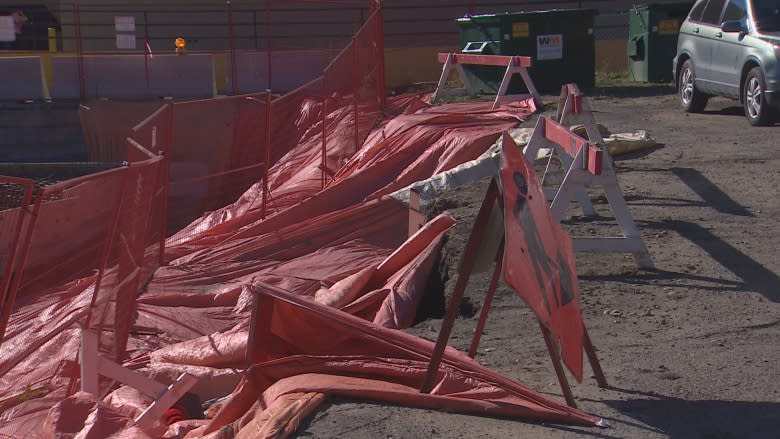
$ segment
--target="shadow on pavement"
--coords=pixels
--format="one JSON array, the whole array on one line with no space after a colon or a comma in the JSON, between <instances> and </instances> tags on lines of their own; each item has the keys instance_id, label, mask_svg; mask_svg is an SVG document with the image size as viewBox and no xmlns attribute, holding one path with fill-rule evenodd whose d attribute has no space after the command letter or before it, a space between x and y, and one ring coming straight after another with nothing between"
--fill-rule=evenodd
<instances>
[{"instance_id":1,"label":"shadow on pavement","mask_svg":"<svg viewBox=\"0 0 780 439\"><path fill-rule=\"evenodd\" d=\"M676 232L700 247L710 255L710 257L743 281L739 288L760 293L767 299L780 304L780 291L777 287L780 283L780 277L757 262L751 257L715 235L712 231L694 223L678 220L667 220L662 222L653 224L643 224L644 228L660 228Z\"/></svg>"},{"instance_id":2,"label":"shadow on pavement","mask_svg":"<svg viewBox=\"0 0 780 439\"><path fill-rule=\"evenodd\" d=\"M605 400L601 402L613 408L621 413L655 429L673 438L707 438L716 439L739 438L780 438L778 423L780 419L780 403L774 402L725 401L715 400L686 400L653 394L645 398L621 400ZM640 392L623 391L630 393L642 393Z\"/></svg>"},{"instance_id":3,"label":"shadow on pavement","mask_svg":"<svg viewBox=\"0 0 780 439\"><path fill-rule=\"evenodd\" d=\"M676 90L672 83L647 84L643 83L636 83L636 85L599 86L583 91L587 96L600 97L649 97L671 95L676 94Z\"/></svg>"},{"instance_id":4,"label":"shadow on pavement","mask_svg":"<svg viewBox=\"0 0 780 439\"><path fill-rule=\"evenodd\" d=\"M653 270L624 274L619 277L612 275L581 275L579 279L596 280L610 280L627 283L646 284L665 286L661 281L670 280L669 286L682 286L675 280L686 279L693 282L712 283L716 285L710 286L697 284L689 286L699 289L726 292L734 290L739 291L747 290L759 293L772 302L780 303L780 291L777 287L780 283L780 276L760 264L749 256L720 238L711 231L697 224L680 220L666 220L658 222L642 221L638 225L641 230L663 230L675 232L697 245L710 255L712 259L741 279L741 281L731 281L723 279L661 270Z\"/></svg>"},{"instance_id":5,"label":"shadow on pavement","mask_svg":"<svg viewBox=\"0 0 780 439\"><path fill-rule=\"evenodd\" d=\"M697 170L692 168L680 168L674 167L669 170L679 178L709 206L719 212L733 215L755 217L752 213L720 189L717 185L707 178Z\"/></svg>"}]
</instances>

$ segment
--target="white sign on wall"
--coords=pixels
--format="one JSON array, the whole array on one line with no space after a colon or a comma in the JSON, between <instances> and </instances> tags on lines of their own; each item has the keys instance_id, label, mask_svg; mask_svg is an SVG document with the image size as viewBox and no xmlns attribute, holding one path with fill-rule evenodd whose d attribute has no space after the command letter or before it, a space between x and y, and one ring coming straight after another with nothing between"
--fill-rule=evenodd
<instances>
[{"instance_id":1,"label":"white sign on wall","mask_svg":"<svg viewBox=\"0 0 780 439\"><path fill-rule=\"evenodd\" d=\"M116 45L118 49L136 49L136 38L134 34L118 33L116 36Z\"/></svg>"},{"instance_id":2,"label":"white sign on wall","mask_svg":"<svg viewBox=\"0 0 780 439\"><path fill-rule=\"evenodd\" d=\"M552 34L550 35L537 35L537 60L542 60L563 59L563 34Z\"/></svg>"},{"instance_id":3,"label":"white sign on wall","mask_svg":"<svg viewBox=\"0 0 780 439\"><path fill-rule=\"evenodd\" d=\"M115 16L115 28L116 32L135 32L135 16Z\"/></svg>"},{"instance_id":4,"label":"white sign on wall","mask_svg":"<svg viewBox=\"0 0 780 439\"><path fill-rule=\"evenodd\" d=\"M119 49L136 49L135 21L135 16L115 16L116 46Z\"/></svg>"},{"instance_id":5,"label":"white sign on wall","mask_svg":"<svg viewBox=\"0 0 780 439\"><path fill-rule=\"evenodd\" d=\"M10 42L15 41L16 37L15 29L15 25L13 16L7 15L9 16L0 16L0 42Z\"/></svg>"}]
</instances>

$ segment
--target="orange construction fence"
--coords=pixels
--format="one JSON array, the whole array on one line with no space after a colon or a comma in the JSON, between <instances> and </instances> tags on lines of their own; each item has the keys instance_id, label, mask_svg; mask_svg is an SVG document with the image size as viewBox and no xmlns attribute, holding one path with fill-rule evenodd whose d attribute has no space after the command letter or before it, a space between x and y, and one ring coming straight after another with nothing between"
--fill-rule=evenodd
<instances>
[{"instance_id":1,"label":"orange construction fence","mask_svg":"<svg viewBox=\"0 0 780 439\"><path fill-rule=\"evenodd\" d=\"M317 175L307 175L320 180L319 188L325 188L335 172L358 149L381 116L384 99L382 32L382 12L376 7L346 48L340 52L316 79L283 96L275 96L268 92L167 104L132 130L131 138L152 151L163 152L166 158L169 180L167 233L178 230L205 213L233 201L255 184L263 194L260 211L263 218L280 207L274 207L273 188L267 188L268 170L295 146L304 142L316 142L322 146Z\"/></svg>"},{"instance_id":2,"label":"orange construction fence","mask_svg":"<svg viewBox=\"0 0 780 439\"><path fill-rule=\"evenodd\" d=\"M121 167L39 188L32 197L26 194L17 207L0 212L8 229L12 227L14 233L2 233L4 259L2 317L0 321L0 337L4 334L15 305L44 294L49 296L49 306L70 298L68 291L71 285L94 282L89 295L89 312L85 324L111 335L101 340L101 348L117 358L123 355L136 294L141 281L149 276L159 263L160 235L159 213L163 199L156 192L163 167L163 159L135 145L134 162L125 162ZM47 336L36 342L38 334L31 334L30 345L43 344Z\"/></svg>"},{"instance_id":3,"label":"orange construction fence","mask_svg":"<svg viewBox=\"0 0 780 439\"><path fill-rule=\"evenodd\" d=\"M16 274L17 262L21 257L19 253L26 251L24 235L28 234L29 225L32 215L32 200L35 184L33 180L10 177L0 176L0 341L11 309L5 303L13 303L16 287L20 277Z\"/></svg>"},{"instance_id":4,"label":"orange construction fence","mask_svg":"<svg viewBox=\"0 0 780 439\"><path fill-rule=\"evenodd\" d=\"M159 265L164 263L165 237L209 211L231 203L253 186L262 194L260 206L254 206L263 218L284 207L274 204L274 189L268 187L268 172L278 160L302 142L317 142L322 152L316 163L299 163L314 170L301 178L320 182L316 186L323 189L343 162L356 152L382 114L384 102L382 14L377 0L370 0L370 14L348 44L315 80L281 97L269 92L165 104L128 131L122 167L34 189L34 181L0 176L0 319L0 343L16 305L41 294L49 294L49 306L79 293L90 299L85 308L75 309L57 331L77 320L98 332L100 351L121 361L124 355L137 293ZM38 348L57 334L32 334L27 351ZM123 102L95 103L97 109L104 104L122 111ZM126 103L136 113L149 103ZM2 369L7 370L23 358L7 360ZM112 122L108 117L97 115L92 122ZM108 139L104 131L93 138Z\"/></svg>"}]
</instances>

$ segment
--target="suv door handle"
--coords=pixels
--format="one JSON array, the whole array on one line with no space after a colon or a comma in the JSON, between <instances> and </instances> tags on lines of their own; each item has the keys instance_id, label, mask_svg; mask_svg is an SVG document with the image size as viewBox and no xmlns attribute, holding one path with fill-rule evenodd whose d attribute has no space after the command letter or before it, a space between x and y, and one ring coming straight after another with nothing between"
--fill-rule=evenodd
<instances>
[{"instance_id":1,"label":"suv door handle","mask_svg":"<svg viewBox=\"0 0 780 439\"><path fill-rule=\"evenodd\" d=\"M692 32L698 34L700 31L698 27L696 28L694 28Z\"/></svg>"},{"instance_id":2,"label":"suv door handle","mask_svg":"<svg viewBox=\"0 0 780 439\"><path fill-rule=\"evenodd\" d=\"M718 38L722 38L723 34L722 32L718 32L714 35Z\"/></svg>"}]
</instances>

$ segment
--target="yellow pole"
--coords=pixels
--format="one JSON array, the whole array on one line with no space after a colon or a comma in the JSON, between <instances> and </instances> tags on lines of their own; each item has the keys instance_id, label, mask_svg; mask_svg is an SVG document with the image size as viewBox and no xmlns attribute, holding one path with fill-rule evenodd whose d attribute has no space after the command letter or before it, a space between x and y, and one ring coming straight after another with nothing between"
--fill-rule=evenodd
<instances>
[{"instance_id":1,"label":"yellow pole","mask_svg":"<svg viewBox=\"0 0 780 439\"><path fill-rule=\"evenodd\" d=\"M57 52L57 33L55 28L48 28L48 40L49 52L53 53Z\"/></svg>"}]
</instances>

